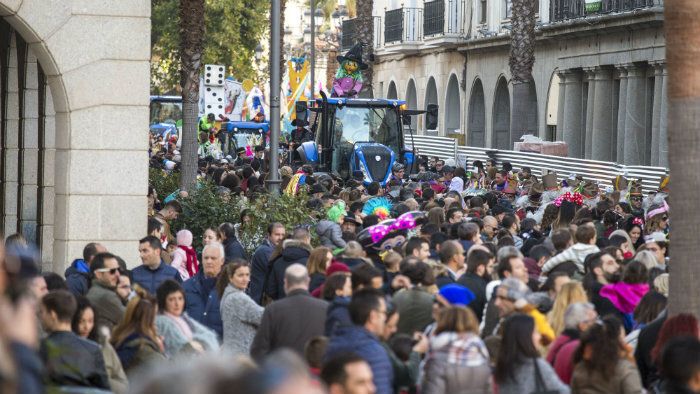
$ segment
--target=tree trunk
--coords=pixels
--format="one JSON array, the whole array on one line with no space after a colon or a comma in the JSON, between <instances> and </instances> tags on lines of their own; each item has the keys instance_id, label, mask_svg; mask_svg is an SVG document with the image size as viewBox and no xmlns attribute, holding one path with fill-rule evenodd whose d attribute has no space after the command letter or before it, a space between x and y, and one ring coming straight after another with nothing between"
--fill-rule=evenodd
<instances>
[{"instance_id":1,"label":"tree trunk","mask_svg":"<svg viewBox=\"0 0 700 394\"><path fill-rule=\"evenodd\" d=\"M364 83L363 88L359 95L361 97L373 97L373 69L372 64L374 49L374 19L372 14L373 10L373 0L357 0L356 5L357 19L358 23L356 31L357 41L363 44L363 56L366 62L370 67L364 71Z\"/></svg>"},{"instance_id":2,"label":"tree trunk","mask_svg":"<svg viewBox=\"0 0 700 394\"><path fill-rule=\"evenodd\" d=\"M530 86L532 75L532 70L535 60L534 56L536 12L534 0L512 0L512 21L511 42L509 63L513 85L513 97L512 101L510 137L512 150L514 142L518 141L522 135L526 133L529 118L534 110L529 107Z\"/></svg>"},{"instance_id":3,"label":"tree trunk","mask_svg":"<svg viewBox=\"0 0 700 394\"><path fill-rule=\"evenodd\" d=\"M696 0L665 0L666 55L668 70L668 127L669 149L668 160L674 181L670 198L670 214L673 231L672 240L672 253L669 266L671 274L670 279L669 310L671 314L688 313L700 316L700 287L697 282L700 277L697 260L700 255L700 242L698 242L697 225L700 221L700 212L697 206L697 195L700 188L700 154L700 75L697 71L697 66L700 61L700 25L696 22L700 7L700 2Z\"/></svg>"},{"instance_id":4,"label":"tree trunk","mask_svg":"<svg viewBox=\"0 0 700 394\"><path fill-rule=\"evenodd\" d=\"M181 170L180 189L187 191L192 190L195 186L198 167L197 123L199 111L198 107L199 95L199 80L204 42L205 26L204 14L205 6L204 0L181 0L180 4L181 72L181 78L183 109L183 114L181 154Z\"/></svg>"}]
</instances>

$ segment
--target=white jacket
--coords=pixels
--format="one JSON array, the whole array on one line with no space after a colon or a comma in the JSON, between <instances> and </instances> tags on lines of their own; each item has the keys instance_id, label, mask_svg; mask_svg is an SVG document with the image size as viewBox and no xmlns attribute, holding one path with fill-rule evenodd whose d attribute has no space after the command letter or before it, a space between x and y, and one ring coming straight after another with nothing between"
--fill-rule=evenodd
<instances>
[{"instance_id":1,"label":"white jacket","mask_svg":"<svg viewBox=\"0 0 700 394\"><path fill-rule=\"evenodd\" d=\"M585 272L583 264L586 257L590 254L599 252L599 248L595 245L576 243L559 254L553 257L546 262L542 268L542 273L547 273L559 265L567 261L575 262L581 274Z\"/></svg>"}]
</instances>

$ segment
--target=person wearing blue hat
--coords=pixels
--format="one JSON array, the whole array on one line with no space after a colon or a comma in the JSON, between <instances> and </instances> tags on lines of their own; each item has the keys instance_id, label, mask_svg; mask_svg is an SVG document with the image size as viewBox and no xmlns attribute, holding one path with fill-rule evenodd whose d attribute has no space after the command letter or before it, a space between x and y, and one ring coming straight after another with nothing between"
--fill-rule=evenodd
<instances>
[{"instance_id":1,"label":"person wearing blue hat","mask_svg":"<svg viewBox=\"0 0 700 394\"><path fill-rule=\"evenodd\" d=\"M441 288L435 298L444 306L468 306L475 298L475 296L471 290L459 284L448 284Z\"/></svg>"}]
</instances>

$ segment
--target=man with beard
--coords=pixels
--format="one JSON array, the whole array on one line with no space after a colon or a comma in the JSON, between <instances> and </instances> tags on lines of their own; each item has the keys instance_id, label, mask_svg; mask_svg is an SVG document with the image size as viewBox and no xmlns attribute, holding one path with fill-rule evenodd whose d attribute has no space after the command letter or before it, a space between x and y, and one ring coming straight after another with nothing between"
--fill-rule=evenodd
<instances>
[{"instance_id":1,"label":"man with beard","mask_svg":"<svg viewBox=\"0 0 700 394\"><path fill-rule=\"evenodd\" d=\"M492 190L503 192L507 186L508 172L504 170L496 172L494 181L493 182L492 186Z\"/></svg>"},{"instance_id":2,"label":"man with beard","mask_svg":"<svg viewBox=\"0 0 700 394\"><path fill-rule=\"evenodd\" d=\"M644 197L643 196L642 185L640 181L631 181L629 187L630 193L629 200L631 208L631 212L633 216L638 217L644 217L643 201Z\"/></svg>"},{"instance_id":3,"label":"man with beard","mask_svg":"<svg viewBox=\"0 0 700 394\"><path fill-rule=\"evenodd\" d=\"M482 247L473 247L467 255L466 272L458 279L457 283L469 288L476 297L469 305L479 321L481 321L486 303L486 286L490 280L489 265L493 265L495 258L489 251Z\"/></svg>"},{"instance_id":4,"label":"man with beard","mask_svg":"<svg viewBox=\"0 0 700 394\"><path fill-rule=\"evenodd\" d=\"M586 274L583 281L583 285L588 295L590 302L594 305L596 310L600 316L604 316L612 314L618 317L620 321L624 321L624 316L615 307L610 300L601 296L600 292L604 285L618 282L620 278L620 267L614 257L608 253L604 252L600 252L588 255L584 263Z\"/></svg>"}]
</instances>

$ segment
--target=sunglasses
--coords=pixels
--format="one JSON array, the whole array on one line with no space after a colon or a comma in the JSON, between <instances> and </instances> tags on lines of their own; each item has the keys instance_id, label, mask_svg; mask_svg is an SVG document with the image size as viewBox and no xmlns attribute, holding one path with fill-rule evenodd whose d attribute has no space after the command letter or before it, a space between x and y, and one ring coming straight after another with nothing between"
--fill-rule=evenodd
<instances>
[{"instance_id":1,"label":"sunglasses","mask_svg":"<svg viewBox=\"0 0 700 394\"><path fill-rule=\"evenodd\" d=\"M643 197L639 196L634 196L629 198L631 199L629 200L634 201L642 201L643 199Z\"/></svg>"},{"instance_id":2,"label":"sunglasses","mask_svg":"<svg viewBox=\"0 0 700 394\"><path fill-rule=\"evenodd\" d=\"M664 215L662 218L662 221L667 221L669 219L668 216Z\"/></svg>"},{"instance_id":3,"label":"sunglasses","mask_svg":"<svg viewBox=\"0 0 700 394\"><path fill-rule=\"evenodd\" d=\"M102 269L97 269L96 272L104 273L108 272L112 275L113 275L119 271L119 268L100 268Z\"/></svg>"}]
</instances>

